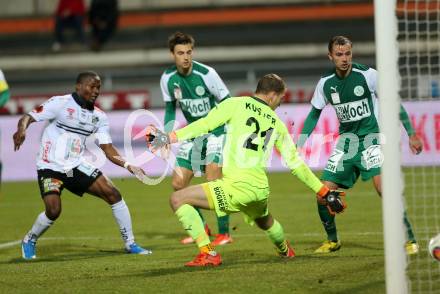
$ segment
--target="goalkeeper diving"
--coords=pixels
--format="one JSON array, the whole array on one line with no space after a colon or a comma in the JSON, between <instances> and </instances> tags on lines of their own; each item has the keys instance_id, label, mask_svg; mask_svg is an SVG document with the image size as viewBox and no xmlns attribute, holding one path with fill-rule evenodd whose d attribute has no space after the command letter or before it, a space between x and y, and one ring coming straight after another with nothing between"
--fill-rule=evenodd
<instances>
[{"instance_id":1,"label":"goalkeeper diving","mask_svg":"<svg viewBox=\"0 0 440 294\"><path fill-rule=\"evenodd\" d=\"M313 173L300 157L286 127L274 111L279 105L286 91L286 85L280 77L274 74L267 74L259 80L254 96L229 98L212 109L207 116L196 121L181 129L166 134L152 126L148 126L146 134L148 148L153 151L163 148L168 148L170 144L189 139L205 134L221 125L226 124L227 128L226 141L224 150L223 175L221 179L187 187L172 194L170 200L171 207L186 231L196 242L200 252L193 260L184 265L189 266L216 266L221 264L221 257L215 250L204 229L203 222L194 207L214 210L219 217L242 211L248 224L255 224L263 230L281 257L291 258L295 256L294 250L286 239L282 226L268 211L268 199L270 191L265 170L270 155L274 146L278 149L287 165L294 175L328 203L330 211L338 213L344 211L345 205L343 198L344 193L339 191L330 191Z\"/></svg>"}]
</instances>

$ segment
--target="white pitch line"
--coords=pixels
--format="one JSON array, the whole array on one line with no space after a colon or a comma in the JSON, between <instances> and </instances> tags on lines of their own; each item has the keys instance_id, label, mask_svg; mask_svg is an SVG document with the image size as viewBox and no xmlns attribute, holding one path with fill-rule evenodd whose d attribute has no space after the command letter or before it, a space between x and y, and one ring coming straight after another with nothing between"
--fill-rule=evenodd
<instances>
[{"instance_id":1,"label":"white pitch line","mask_svg":"<svg viewBox=\"0 0 440 294\"><path fill-rule=\"evenodd\" d=\"M14 241L3 243L0 244L0 249L2 249L12 247L21 243L21 240L16 240L18 241Z\"/></svg>"}]
</instances>

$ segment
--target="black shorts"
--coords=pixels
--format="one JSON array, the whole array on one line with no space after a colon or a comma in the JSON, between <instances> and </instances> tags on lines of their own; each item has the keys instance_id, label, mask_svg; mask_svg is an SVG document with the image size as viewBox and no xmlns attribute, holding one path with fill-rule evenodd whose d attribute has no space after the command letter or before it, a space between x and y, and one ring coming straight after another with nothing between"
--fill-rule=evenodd
<instances>
[{"instance_id":1,"label":"black shorts","mask_svg":"<svg viewBox=\"0 0 440 294\"><path fill-rule=\"evenodd\" d=\"M43 197L49 194L56 194L61 195L64 188L81 197L102 173L99 169L95 168L87 174L80 170L77 167L72 170L72 173L63 173L55 171L49 169L45 169L37 170L39 187L41 196Z\"/></svg>"}]
</instances>

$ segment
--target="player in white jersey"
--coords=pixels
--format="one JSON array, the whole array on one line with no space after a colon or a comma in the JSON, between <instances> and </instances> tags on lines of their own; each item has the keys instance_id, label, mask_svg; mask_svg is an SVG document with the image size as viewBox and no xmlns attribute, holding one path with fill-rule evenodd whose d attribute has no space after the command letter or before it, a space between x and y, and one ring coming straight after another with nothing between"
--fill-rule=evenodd
<instances>
[{"instance_id":1,"label":"player in white jersey","mask_svg":"<svg viewBox=\"0 0 440 294\"><path fill-rule=\"evenodd\" d=\"M94 196L101 198L111 206L114 217L119 227L126 251L133 254L152 254L151 250L145 249L135 243L129 210L120 193L108 178L103 175L101 171L86 161L83 156L86 138L95 133L100 147L111 162L127 169L131 172L144 172L140 168L132 165L121 158L117 150L113 147L109 131L108 119L105 113L93 105L100 92L101 80L97 73L89 71L80 73L77 78L75 92L64 96L55 96L25 115L19 120L17 130L13 136L15 152L19 149L25 139L26 130L32 122L49 121L42 136L40 150L37 160L37 169L40 192L45 205L45 211L39 214L31 229L25 236L22 242L22 255L24 259L36 259L36 243L38 238L51 226L61 213L61 193L64 188L81 197L86 192Z\"/></svg>"}]
</instances>

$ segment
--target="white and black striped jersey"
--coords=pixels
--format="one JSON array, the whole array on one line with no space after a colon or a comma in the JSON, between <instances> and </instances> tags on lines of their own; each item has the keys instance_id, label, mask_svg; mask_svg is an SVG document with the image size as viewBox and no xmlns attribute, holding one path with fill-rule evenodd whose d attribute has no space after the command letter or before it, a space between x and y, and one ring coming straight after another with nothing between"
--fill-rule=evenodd
<instances>
[{"instance_id":1,"label":"white and black striped jersey","mask_svg":"<svg viewBox=\"0 0 440 294\"><path fill-rule=\"evenodd\" d=\"M96 134L99 144L108 144L112 142L109 131L109 122L106 114L95 106L93 110L81 107L84 101L75 93L62 96L54 96L28 114L37 121L50 121L44 130L41 140L40 150L37 159L37 169L49 169L61 172L67 172L81 164L83 160L86 138L92 134Z\"/></svg>"}]
</instances>

